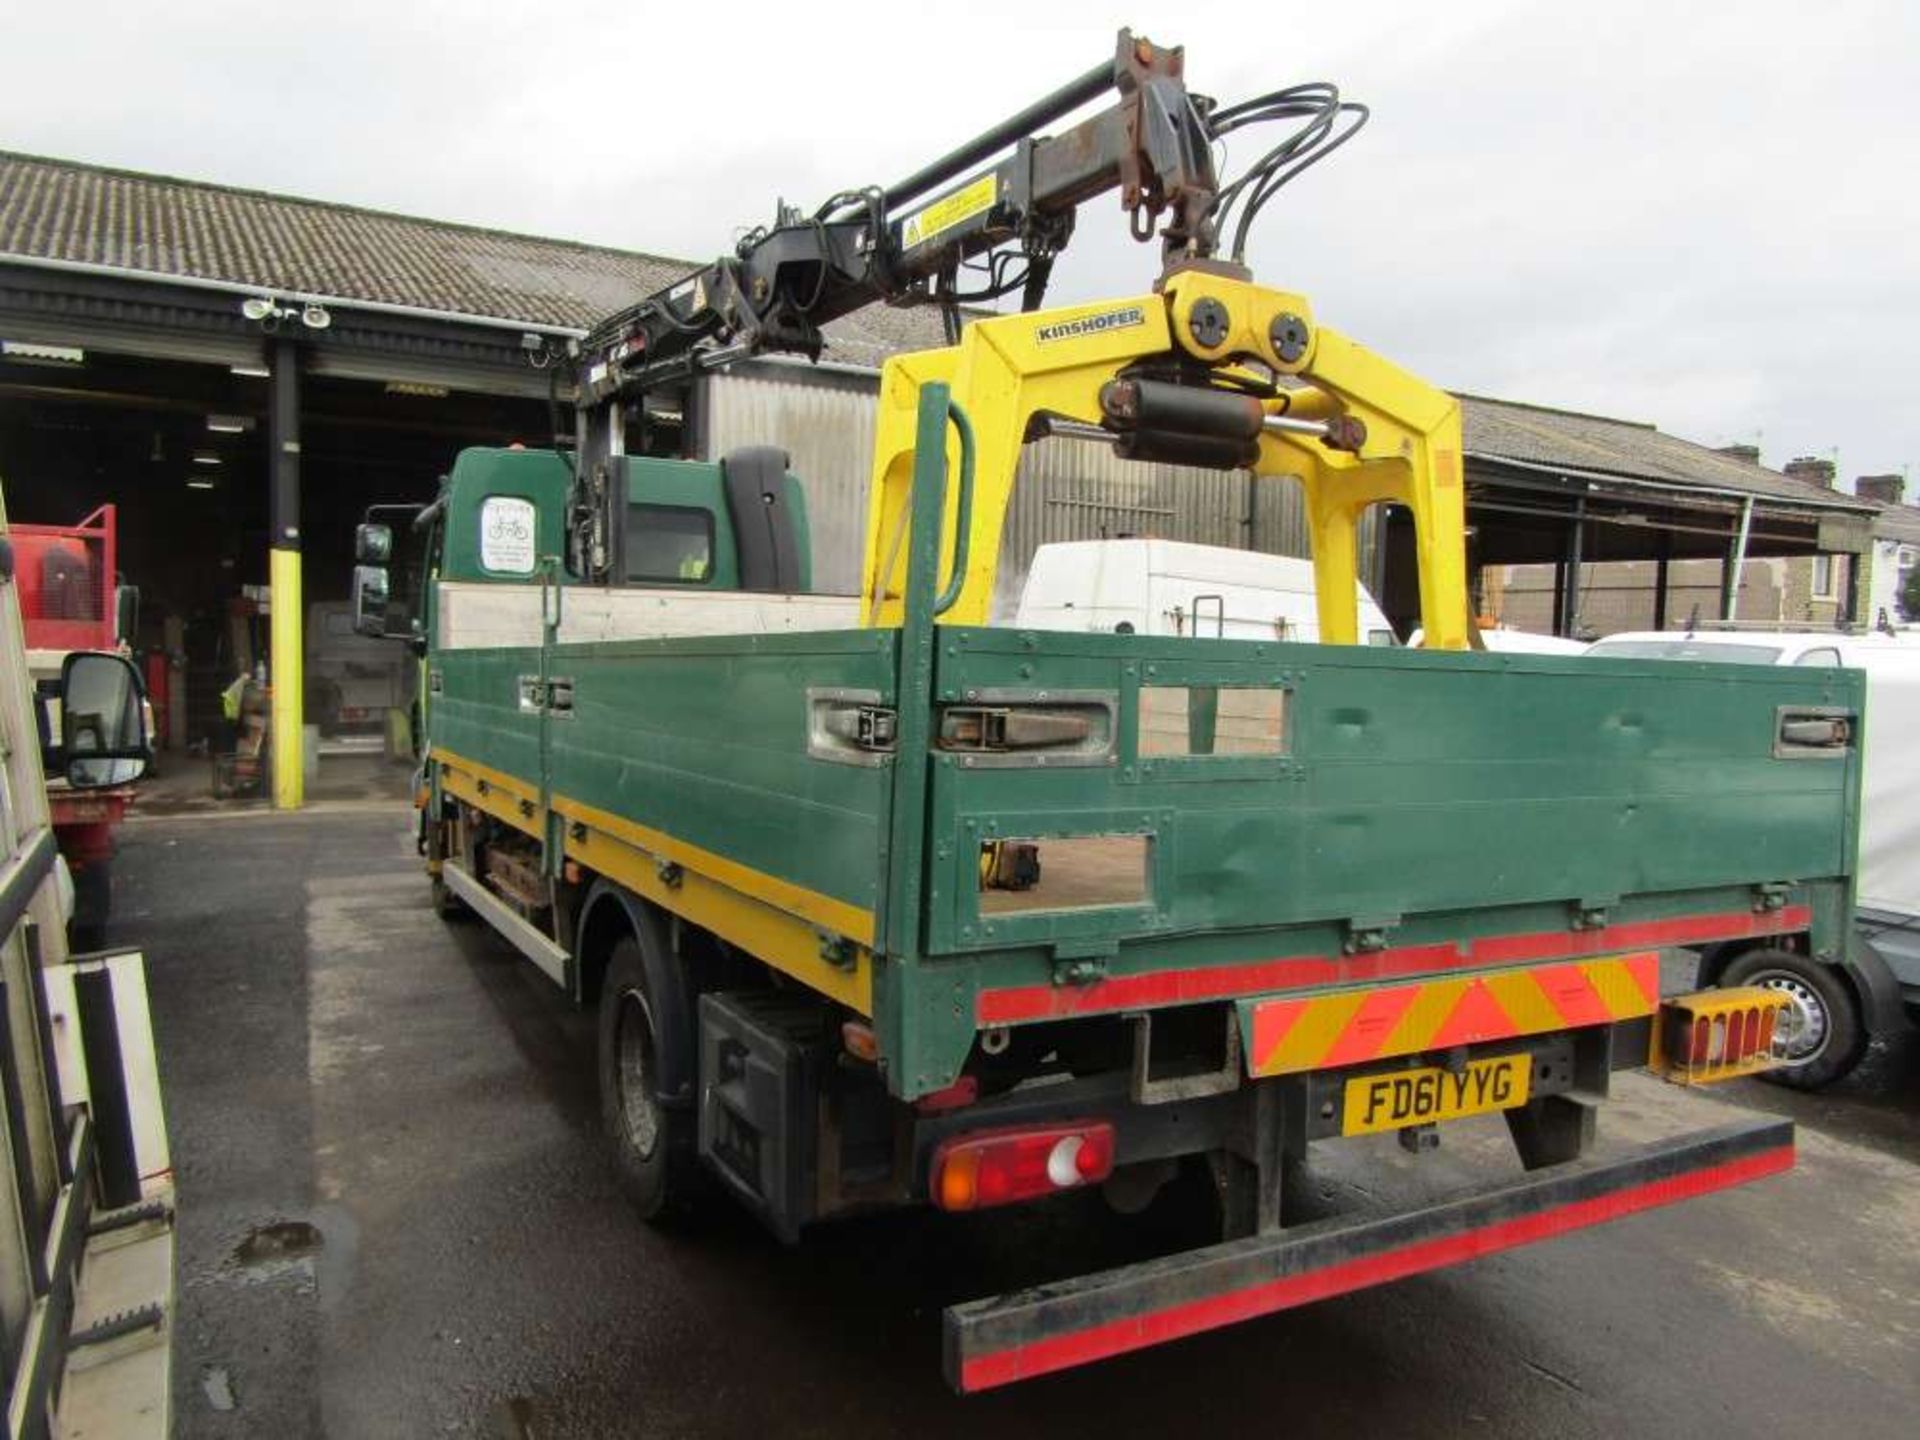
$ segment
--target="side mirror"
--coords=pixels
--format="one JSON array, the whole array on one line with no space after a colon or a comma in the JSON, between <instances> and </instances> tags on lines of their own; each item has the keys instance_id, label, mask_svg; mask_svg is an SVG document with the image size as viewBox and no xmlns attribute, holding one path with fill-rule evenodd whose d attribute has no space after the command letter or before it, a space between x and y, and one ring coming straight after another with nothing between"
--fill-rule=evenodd
<instances>
[{"instance_id":1,"label":"side mirror","mask_svg":"<svg viewBox=\"0 0 1920 1440\"><path fill-rule=\"evenodd\" d=\"M366 566L386 566L392 561L393 539L391 527L385 524L363 523L355 528L355 559L358 564Z\"/></svg>"},{"instance_id":2,"label":"side mirror","mask_svg":"<svg viewBox=\"0 0 1920 1440\"><path fill-rule=\"evenodd\" d=\"M143 705L143 689L137 668L123 656L101 652L81 652L68 655L63 663L58 692L60 741L55 754L69 783L76 788L97 788L129 784L145 774L151 758Z\"/></svg>"},{"instance_id":3,"label":"side mirror","mask_svg":"<svg viewBox=\"0 0 1920 1440\"><path fill-rule=\"evenodd\" d=\"M355 566L353 577L354 629L357 634L384 639L387 635L387 614L389 602L389 581L387 569L382 565L362 564ZM364 529L386 527L360 527Z\"/></svg>"}]
</instances>

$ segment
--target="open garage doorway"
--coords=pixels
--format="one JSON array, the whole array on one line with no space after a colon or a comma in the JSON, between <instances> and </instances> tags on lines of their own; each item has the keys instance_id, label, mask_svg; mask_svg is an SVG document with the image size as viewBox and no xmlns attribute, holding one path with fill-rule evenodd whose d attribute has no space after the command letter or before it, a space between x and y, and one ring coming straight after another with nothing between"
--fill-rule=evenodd
<instances>
[{"instance_id":1,"label":"open garage doorway","mask_svg":"<svg viewBox=\"0 0 1920 1440\"><path fill-rule=\"evenodd\" d=\"M229 799L263 804L271 788L262 766L220 762L245 746L272 697L264 680L269 648L269 380L264 366L212 364L13 341L0 356L0 477L11 522L67 525L110 505L117 529L117 571L140 596L127 641L153 692L159 765L141 800L144 808L196 808ZM469 394L417 380L386 382L306 374L300 378L300 509L305 711L309 798L320 800L406 794L410 763L407 719L417 683L413 659L402 645L352 635L348 603L353 528L370 504L428 502L460 447L475 444L544 443L552 428L551 411L539 400ZM251 674L237 717L229 689Z\"/></svg>"}]
</instances>

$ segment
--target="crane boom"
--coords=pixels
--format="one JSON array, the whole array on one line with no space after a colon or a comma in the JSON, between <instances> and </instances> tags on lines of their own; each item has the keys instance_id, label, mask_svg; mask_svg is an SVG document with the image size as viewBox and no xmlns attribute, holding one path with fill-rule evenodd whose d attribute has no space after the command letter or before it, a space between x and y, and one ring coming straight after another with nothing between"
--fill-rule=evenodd
<instances>
[{"instance_id":1,"label":"crane boom","mask_svg":"<svg viewBox=\"0 0 1920 1440\"><path fill-rule=\"evenodd\" d=\"M609 483L613 460L625 453L628 416L645 401L665 399L670 410L699 375L769 351L820 358L824 326L873 303L941 305L950 346L960 343L959 307L1019 293L1023 313L1040 309L1055 258L1070 241L1079 205L1116 190L1136 241L1162 240L1158 295L1194 273L1236 283L1252 279L1243 257L1251 222L1281 187L1357 133L1368 112L1325 82L1306 82L1223 107L1186 89L1182 48L1161 47L1122 29L1112 57L896 183L835 193L810 213L781 204L772 223L747 233L731 252L604 320L583 340L577 357L575 474L568 523L568 569L597 581L611 575L616 512L624 500ZM1124 455L1230 467L1249 463L1249 437L1213 435L1187 411L1233 399L1181 397L1182 425L1169 435L1118 411L1103 420ZM1212 344L1229 311L1217 302L1196 313L1198 357L1160 356L1179 373L1158 377L1181 389L1272 390L1277 376L1260 347L1220 350ZM1231 179L1217 175L1214 146L1234 131L1279 121L1296 126ZM1293 327L1279 344L1286 370L1309 342L1303 319L1289 314L1274 320ZM1115 101L1054 134L1041 133L1108 95ZM1212 373L1249 358L1260 372L1221 379ZM963 266L986 275L972 292L959 288ZM1354 447L1343 430L1327 440L1336 449Z\"/></svg>"},{"instance_id":2,"label":"crane boom","mask_svg":"<svg viewBox=\"0 0 1920 1440\"><path fill-rule=\"evenodd\" d=\"M779 351L819 358L823 326L874 302L958 304L1022 290L1023 309L1039 307L1054 258L1069 241L1078 205L1117 188L1137 239L1148 239L1161 222L1167 260L1210 255L1214 239L1208 214L1217 188L1203 101L1187 94L1181 49L1156 47L1122 30L1114 57L892 186L840 192L810 214L782 205L774 222L746 235L733 252L601 322L585 340L579 397L583 410L619 404L643 393L677 389L699 373L758 352ZM960 266L1005 246L982 291L969 295L957 289ZM1118 102L1053 137L1035 133L1111 92ZM960 179L998 154L998 161L964 180ZM1008 278L1013 258L1026 263Z\"/></svg>"}]
</instances>

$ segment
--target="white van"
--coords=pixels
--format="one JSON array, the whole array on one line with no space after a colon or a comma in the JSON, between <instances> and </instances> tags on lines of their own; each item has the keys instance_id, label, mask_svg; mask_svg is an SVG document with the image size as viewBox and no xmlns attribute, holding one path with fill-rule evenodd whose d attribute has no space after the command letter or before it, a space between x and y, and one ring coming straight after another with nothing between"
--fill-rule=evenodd
<instances>
[{"instance_id":1,"label":"white van","mask_svg":"<svg viewBox=\"0 0 1920 1440\"><path fill-rule=\"evenodd\" d=\"M1920 656L1920 646L1913 639L1876 632L1857 635L1826 631L1781 631L1750 629L1620 632L1592 643L1585 653L1604 658L1650 658L1767 665L1836 666L1872 666L1880 656Z\"/></svg>"},{"instance_id":2,"label":"white van","mask_svg":"<svg viewBox=\"0 0 1920 1440\"><path fill-rule=\"evenodd\" d=\"M1908 1016L1920 1021L1920 745L1920 644L1905 636L1745 630L1623 633L1595 642L1587 651L1593 657L1862 669L1867 676L1855 931L1857 943L1837 968L1796 952L1761 947L1713 946L1702 955L1701 984L1763 984L1786 993L1791 1002L1787 1054L1796 1063L1767 1077L1809 1089L1845 1075L1864 1053L1871 1034L1887 1030L1904 1006Z\"/></svg>"},{"instance_id":3,"label":"white van","mask_svg":"<svg viewBox=\"0 0 1920 1440\"><path fill-rule=\"evenodd\" d=\"M1013 625L1041 630L1314 642L1320 638L1312 563L1304 559L1158 539L1118 539L1049 543L1037 548L1022 589ZM1356 584L1361 642L1385 647L1396 643L1391 626L1365 587Z\"/></svg>"}]
</instances>

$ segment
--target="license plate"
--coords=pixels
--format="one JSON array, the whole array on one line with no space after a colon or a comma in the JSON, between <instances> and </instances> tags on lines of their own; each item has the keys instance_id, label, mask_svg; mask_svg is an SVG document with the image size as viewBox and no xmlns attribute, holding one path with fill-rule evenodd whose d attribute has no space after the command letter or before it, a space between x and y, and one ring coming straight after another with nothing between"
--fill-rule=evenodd
<instances>
[{"instance_id":1,"label":"license plate","mask_svg":"<svg viewBox=\"0 0 1920 1440\"><path fill-rule=\"evenodd\" d=\"M1468 1062L1458 1074L1439 1068L1422 1068L1358 1077L1345 1083L1342 1134L1350 1135L1386 1131L1518 1106L1527 1103L1532 1069L1531 1055L1515 1054Z\"/></svg>"}]
</instances>

